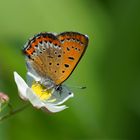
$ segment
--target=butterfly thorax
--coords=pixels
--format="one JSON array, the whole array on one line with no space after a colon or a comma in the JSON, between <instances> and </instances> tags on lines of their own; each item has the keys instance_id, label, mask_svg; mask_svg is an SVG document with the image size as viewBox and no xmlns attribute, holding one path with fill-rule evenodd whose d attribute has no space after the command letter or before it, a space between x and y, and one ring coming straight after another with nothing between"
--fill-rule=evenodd
<instances>
[{"instance_id":1,"label":"butterfly thorax","mask_svg":"<svg viewBox=\"0 0 140 140\"><path fill-rule=\"evenodd\" d=\"M40 84L44 86L46 90L53 90L54 88L54 92L55 91L60 94L61 94L61 93L63 89L62 87L64 86L60 85L56 85L51 79L42 79L40 82Z\"/></svg>"}]
</instances>

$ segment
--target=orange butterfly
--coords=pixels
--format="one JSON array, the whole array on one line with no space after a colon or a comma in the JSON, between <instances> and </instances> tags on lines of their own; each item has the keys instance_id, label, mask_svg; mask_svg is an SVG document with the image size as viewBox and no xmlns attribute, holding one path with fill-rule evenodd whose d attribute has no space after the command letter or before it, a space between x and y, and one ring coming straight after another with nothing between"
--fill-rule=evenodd
<instances>
[{"instance_id":1,"label":"orange butterfly","mask_svg":"<svg viewBox=\"0 0 140 140\"><path fill-rule=\"evenodd\" d=\"M41 78L39 82L43 85L48 89L54 88L55 90L63 92L70 92L68 89L61 85L70 75L75 68L78 63L83 55L88 45L88 38L87 36L77 32L64 32L59 34L55 34L47 32L43 33L40 33L31 38L26 44L23 50L24 53L27 57L26 61L28 70L29 71L33 74Z\"/></svg>"}]
</instances>

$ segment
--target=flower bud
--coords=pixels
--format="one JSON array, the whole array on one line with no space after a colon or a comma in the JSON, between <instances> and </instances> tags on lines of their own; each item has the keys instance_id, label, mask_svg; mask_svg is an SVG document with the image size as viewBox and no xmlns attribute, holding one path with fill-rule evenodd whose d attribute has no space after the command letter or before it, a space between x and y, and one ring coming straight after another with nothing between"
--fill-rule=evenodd
<instances>
[{"instance_id":1,"label":"flower bud","mask_svg":"<svg viewBox=\"0 0 140 140\"><path fill-rule=\"evenodd\" d=\"M4 94L5 93L0 92L0 113L2 109L3 111L3 109L8 102L9 102L9 98L8 95Z\"/></svg>"},{"instance_id":2,"label":"flower bud","mask_svg":"<svg viewBox=\"0 0 140 140\"><path fill-rule=\"evenodd\" d=\"M0 92L0 103L4 103L9 101L9 99L8 95L5 94Z\"/></svg>"}]
</instances>

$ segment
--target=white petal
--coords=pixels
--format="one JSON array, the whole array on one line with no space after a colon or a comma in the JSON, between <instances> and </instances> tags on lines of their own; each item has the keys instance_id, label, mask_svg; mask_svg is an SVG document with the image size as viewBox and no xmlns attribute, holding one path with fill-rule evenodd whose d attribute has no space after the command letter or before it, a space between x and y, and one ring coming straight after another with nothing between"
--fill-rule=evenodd
<instances>
[{"instance_id":1,"label":"white petal","mask_svg":"<svg viewBox=\"0 0 140 140\"><path fill-rule=\"evenodd\" d=\"M46 103L48 104L44 104L33 92L29 87L27 90L27 96L32 105L37 108L44 108L44 110L48 110L48 111L53 113L62 111L63 110L67 108L65 105L61 106L56 106L52 104Z\"/></svg>"},{"instance_id":2,"label":"white petal","mask_svg":"<svg viewBox=\"0 0 140 140\"><path fill-rule=\"evenodd\" d=\"M65 96L58 101L58 99L56 99L56 103L51 103L54 105L60 105L67 101L68 99L74 97L74 94L72 93L69 95ZM61 96L62 96L62 95L61 94Z\"/></svg>"},{"instance_id":3,"label":"white petal","mask_svg":"<svg viewBox=\"0 0 140 140\"><path fill-rule=\"evenodd\" d=\"M33 81L40 81L41 79L42 78L38 77L32 73L31 72L27 72L27 83L31 88Z\"/></svg>"},{"instance_id":4,"label":"white petal","mask_svg":"<svg viewBox=\"0 0 140 140\"><path fill-rule=\"evenodd\" d=\"M47 108L45 109L53 113L59 112L67 108L68 108L68 107L64 105L62 106L57 106L50 104L46 104L45 108Z\"/></svg>"},{"instance_id":5,"label":"white petal","mask_svg":"<svg viewBox=\"0 0 140 140\"><path fill-rule=\"evenodd\" d=\"M27 88L29 88L25 81L24 81L20 75L16 72L14 72L14 78L17 85L17 86L19 93L20 97L24 100L27 100L26 93Z\"/></svg>"},{"instance_id":6,"label":"white petal","mask_svg":"<svg viewBox=\"0 0 140 140\"><path fill-rule=\"evenodd\" d=\"M61 93L58 93L60 92L55 90L53 94L52 99L51 97L48 101L47 99L47 102L54 105L61 105L62 104L70 98L71 98L75 95L64 85L62 85L62 89ZM53 102L51 102L51 100L55 99L57 100Z\"/></svg>"},{"instance_id":7,"label":"white petal","mask_svg":"<svg viewBox=\"0 0 140 140\"><path fill-rule=\"evenodd\" d=\"M29 87L27 90L27 97L31 103L34 107L39 108L46 106L45 105L33 92Z\"/></svg>"},{"instance_id":8,"label":"white petal","mask_svg":"<svg viewBox=\"0 0 140 140\"><path fill-rule=\"evenodd\" d=\"M72 92L71 94L67 96L62 100L58 103L56 104L58 105L62 104L68 100L70 98L74 97L74 94Z\"/></svg>"},{"instance_id":9,"label":"white petal","mask_svg":"<svg viewBox=\"0 0 140 140\"><path fill-rule=\"evenodd\" d=\"M40 81L42 79L40 77L28 71L27 74L28 76L36 81Z\"/></svg>"},{"instance_id":10,"label":"white petal","mask_svg":"<svg viewBox=\"0 0 140 140\"><path fill-rule=\"evenodd\" d=\"M27 75L34 79L36 81L40 81L40 77L35 71L32 66L31 62L27 60L26 63L27 68L28 70Z\"/></svg>"}]
</instances>

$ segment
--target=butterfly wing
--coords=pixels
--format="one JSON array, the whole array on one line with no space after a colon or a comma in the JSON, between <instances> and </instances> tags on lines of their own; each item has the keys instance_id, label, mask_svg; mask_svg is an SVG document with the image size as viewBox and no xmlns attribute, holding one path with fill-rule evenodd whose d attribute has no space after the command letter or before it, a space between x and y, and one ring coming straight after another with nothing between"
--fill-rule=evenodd
<instances>
[{"instance_id":1,"label":"butterfly wing","mask_svg":"<svg viewBox=\"0 0 140 140\"><path fill-rule=\"evenodd\" d=\"M62 54L61 43L55 35L51 33L41 33L37 35L36 35L28 41L23 50L24 54L28 57L27 58L28 69L33 69L37 74L38 75L43 79L48 79L55 83L55 82L57 79L60 72L58 71L60 63L57 62L61 62L62 57L61 54Z\"/></svg>"},{"instance_id":2,"label":"butterfly wing","mask_svg":"<svg viewBox=\"0 0 140 140\"><path fill-rule=\"evenodd\" d=\"M59 34L58 33L57 38L60 40L62 49L63 50L62 55L63 53L63 57L60 69L59 71L60 73L59 79L57 79L56 83L59 84L60 84L66 80L70 75L75 68L78 63L79 62L87 47L88 43L88 37L80 33L74 32L64 32Z\"/></svg>"},{"instance_id":3,"label":"butterfly wing","mask_svg":"<svg viewBox=\"0 0 140 140\"><path fill-rule=\"evenodd\" d=\"M28 41L23 50L24 53L27 57L27 64L31 66L28 66L28 71L30 67L30 69L34 70L41 79L48 79L54 83L54 85L59 85L67 79L70 75L80 60L85 51L88 44L88 37L82 34L75 32L63 32L63 33L56 35L55 35L51 33L41 33L36 35Z\"/></svg>"}]
</instances>

